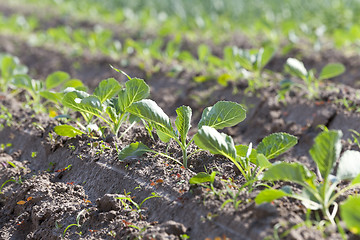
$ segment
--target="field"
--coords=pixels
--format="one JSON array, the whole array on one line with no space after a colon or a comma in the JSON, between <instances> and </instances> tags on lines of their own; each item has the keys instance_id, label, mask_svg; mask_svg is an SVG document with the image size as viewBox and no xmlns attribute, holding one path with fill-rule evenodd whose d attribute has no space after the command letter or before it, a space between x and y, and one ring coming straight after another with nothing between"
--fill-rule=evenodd
<instances>
[{"instance_id":1,"label":"field","mask_svg":"<svg viewBox=\"0 0 360 240\"><path fill-rule=\"evenodd\" d=\"M0 239L201 239L205 240L248 239L360 239L360 90L360 41L360 2L353 0L305 1L253 0L170 1L122 0L97 1L93 0L0 0Z\"/></svg>"}]
</instances>

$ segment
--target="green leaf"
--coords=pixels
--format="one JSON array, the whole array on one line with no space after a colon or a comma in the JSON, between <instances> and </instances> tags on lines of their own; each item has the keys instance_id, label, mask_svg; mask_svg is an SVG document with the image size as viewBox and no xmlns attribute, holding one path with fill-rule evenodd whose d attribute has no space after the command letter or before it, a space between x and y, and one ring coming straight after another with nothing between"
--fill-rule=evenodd
<instances>
[{"instance_id":1,"label":"green leaf","mask_svg":"<svg viewBox=\"0 0 360 240\"><path fill-rule=\"evenodd\" d=\"M291 196L291 194L289 194L286 192L282 190L274 189L266 189L262 191L256 196L255 201L256 204L260 204L266 202L271 202L277 199L287 196Z\"/></svg>"},{"instance_id":2,"label":"green leaf","mask_svg":"<svg viewBox=\"0 0 360 240\"><path fill-rule=\"evenodd\" d=\"M332 171L336 162L339 157L341 149L341 144L340 140L342 135L342 131L333 130L325 131L319 134L315 139L315 143L311 148L309 152L312 158L316 163L323 178L327 178Z\"/></svg>"},{"instance_id":3,"label":"green leaf","mask_svg":"<svg viewBox=\"0 0 360 240\"><path fill-rule=\"evenodd\" d=\"M16 67L16 62L14 58L15 57L9 56L4 56L1 60L1 74L3 78L7 79L11 77L14 73L14 71Z\"/></svg>"},{"instance_id":4,"label":"green leaf","mask_svg":"<svg viewBox=\"0 0 360 240\"><path fill-rule=\"evenodd\" d=\"M262 168L268 168L272 166L272 164L268 161L268 157L267 159L263 154L257 154L256 163L255 162L256 166L258 166Z\"/></svg>"},{"instance_id":5,"label":"green leaf","mask_svg":"<svg viewBox=\"0 0 360 240\"><path fill-rule=\"evenodd\" d=\"M288 58L285 66L288 72L292 75L297 77L302 78L302 79L307 77L308 73L303 63L300 61L294 58Z\"/></svg>"},{"instance_id":6,"label":"green leaf","mask_svg":"<svg viewBox=\"0 0 360 240\"><path fill-rule=\"evenodd\" d=\"M121 89L121 87L120 83L113 78L108 78L110 79L103 80L99 83L98 87L95 89L94 94L94 95L98 97L102 104L105 100L107 100L111 98L117 94Z\"/></svg>"},{"instance_id":7,"label":"green leaf","mask_svg":"<svg viewBox=\"0 0 360 240\"><path fill-rule=\"evenodd\" d=\"M223 133L220 133L215 129L211 127L207 126L203 126L193 138L196 145L201 149L210 151L213 154L220 154L228 158L235 163L236 159L236 151L233 140L231 137Z\"/></svg>"},{"instance_id":8,"label":"green leaf","mask_svg":"<svg viewBox=\"0 0 360 240\"><path fill-rule=\"evenodd\" d=\"M63 86L64 90L66 88L71 87L78 90L85 91L87 90L86 86L84 86L83 82L81 80L75 79L71 79L73 80L66 81Z\"/></svg>"},{"instance_id":9,"label":"green leaf","mask_svg":"<svg viewBox=\"0 0 360 240\"><path fill-rule=\"evenodd\" d=\"M151 150L151 149L147 147L147 146L140 142L134 142L136 143L132 143L121 150L118 156L120 161L127 159L125 158L134 157L139 157L143 155L144 153L152 151Z\"/></svg>"},{"instance_id":10,"label":"green leaf","mask_svg":"<svg viewBox=\"0 0 360 240\"><path fill-rule=\"evenodd\" d=\"M359 184L360 182L360 174L358 175L352 180L351 185Z\"/></svg>"},{"instance_id":11,"label":"green leaf","mask_svg":"<svg viewBox=\"0 0 360 240\"><path fill-rule=\"evenodd\" d=\"M280 162L282 163L275 164L270 167L264 174L262 180L271 181L289 181L297 183L301 185L303 185L306 183L311 186L314 186L314 181L316 177L314 173L308 170L303 164L297 163L292 163Z\"/></svg>"},{"instance_id":12,"label":"green leaf","mask_svg":"<svg viewBox=\"0 0 360 240\"><path fill-rule=\"evenodd\" d=\"M58 92L46 91L41 91L40 94L42 97L52 102L58 104L56 103L60 103L63 97L63 94Z\"/></svg>"},{"instance_id":13,"label":"green leaf","mask_svg":"<svg viewBox=\"0 0 360 240\"><path fill-rule=\"evenodd\" d=\"M157 104L153 101L149 99L144 99L134 103L127 108L127 111L131 114L135 115L144 120L151 123L156 129L160 131L164 134L171 138L176 138L170 119Z\"/></svg>"},{"instance_id":14,"label":"green leaf","mask_svg":"<svg viewBox=\"0 0 360 240\"><path fill-rule=\"evenodd\" d=\"M236 55L235 54L235 59L240 63L241 67L245 68L246 70L253 71L254 69L253 62L251 61L251 57L249 52L247 51L243 51Z\"/></svg>"},{"instance_id":15,"label":"green leaf","mask_svg":"<svg viewBox=\"0 0 360 240\"><path fill-rule=\"evenodd\" d=\"M343 64L337 63L333 63L331 64L327 64L322 70L319 76L319 78L320 80L332 78L337 76L345 72L345 67Z\"/></svg>"},{"instance_id":16,"label":"green leaf","mask_svg":"<svg viewBox=\"0 0 360 240\"><path fill-rule=\"evenodd\" d=\"M45 81L46 86L46 90L49 90L54 88L60 85L67 80L71 79L70 78L69 74L68 74L65 72L59 71L57 71L49 75L48 76Z\"/></svg>"},{"instance_id":17,"label":"green leaf","mask_svg":"<svg viewBox=\"0 0 360 240\"><path fill-rule=\"evenodd\" d=\"M93 115L97 115L101 114L102 109L98 107L101 106L100 100L97 97L93 96L86 97L82 99L78 97L78 96L77 92L70 92L65 94L62 101L63 105L77 111Z\"/></svg>"},{"instance_id":18,"label":"green leaf","mask_svg":"<svg viewBox=\"0 0 360 240\"><path fill-rule=\"evenodd\" d=\"M276 50L275 48L270 46L267 46L263 48L262 56L261 58L260 67L261 69L265 67L267 63L271 60L274 55Z\"/></svg>"},{"instance_id":19,"label":"green leaf","mask_svg":"<svg viewBox=\"0 0 360 240\"><path fill-rule=\"evenodd\" d=\"M201 62L205 62L207 59L207 58L210 54L211 53L209 47L207 45L203 44L199 45L197 50L198 56L199 61Z\"/></svg>"},{"instance_id":20,"label":"green leaf","mask_svg":"<svg viewBox=\"0 0 360 240\"><path fill-rule=\"evenodd\" d=\"M119 103L120 109L123 113L129 106L135 102L139 101L149 96L150 92L150 88L149 87L144 80L136 78L132 78L132 79L126 82L125 84L126 88L119 93Z\"/></svg>"},{"instance_id":21,"label":"green leaf","mask_svg":"<svg viewBox=\"0 0 360 240\"><path fill-rule=\"evenodd\" d=\"M236 145L235 147L237 156L245 159L247 154L248 149L249 147L245 145ZM252 163L256 164L257 160L257 151L256 149L252 149L250 154L249 158Z\"/></svg>"},{"instance_id":22,"label":"green leaf","mask_svg":"<svg viewBox=\"0 0 360 240\"><path fill-rule=\"evenodd\" d=\"M198 124L199 130L203 126L207 126L212 127L216 129L222 129L225 127L230 127L235 125L244 120L246 116L246 110L239 104L234 102L226 101L219 101L212 107L206 108L203 113L201 119Z\"/></svg>"},{"instance_id":23,"label":"green leaf","mask_svg":"<svg viewBox=\"0 0 360 240\"><path fill-rule=\"evenodd\" d=\"M73 137L84 134L86 133L72 126L68 125L60 125L55 127L54 128L55 133L61 136L65 136L73 138Z\"/></svg>"},{"instance_id":24,"label":"green leaf","mask_svg":"<svg viewBox=\"0 0 360 240\"><path fill-rule=\"evenodd\" d=\"M339 163L337 173L337 177L342 180L350 180L354 178L358 175L360 174L360 152L352 150L348 150L343 153L339 161Z\"/></svg>"},{"instance_id":25,"label":"green leaf","mask_svg":"<svg viewBox=\"0 0 360 240\"><path fill-rule=\"evenodd\" d=\"M192 112L191 108L187 106L182 106L176 109L177 115L177 117L175 123L176 126L181 138L181 142L185 144L186 142L186 138L189 130L191 126L190 121L191 123Z\"/></svg>"},{"instance_id":26,"label":"green leaf","mask_svg":"<svg viewBox=\"0 0 360 240\"><path fill-rule=\"evenodd\" d=\"M340 214L342 219L345 223L347 227L352 233L360 235L360 196L349 196L347 200L342 203L341 202L340 211L341 209Z\"/></svg>"},{"instance_id":27,"label":"green leaf","mask_svg":"<svg viewBox=\"0 0 360 240\"><path fill-rule=\"evenodd\" d=\"M215 171L210 174L204 172L200 172L198 173L189 180L189 183L192 184L199 184L208 182L213 183L215 179L216 173Z\"/></svg>"},{"instance_id":28,"label":"green leaf","mask_svg":"<svg viewBox=\"0 0 360 240\"><path fill-rule=\"evenodd\" d=\"M13 84L18 87L21 88L31 91L33 91L32 83L32 79L27 75L16 75L13 80Z\"/></svg>"},{"instance_id":29,"label":"green leaf","mask_svg":"<svg viewBox=\"0 0 360 240\"><path fill-rule=\"evenodd\" d=\"M264 156L268 159L272 159L282 154L288 150L292 147L297 144L297 139L295 136L285 133L274 133L264 138L260 143L257 148L257 152L260 153L264 154Z\"/></svg>"}]
</instances>

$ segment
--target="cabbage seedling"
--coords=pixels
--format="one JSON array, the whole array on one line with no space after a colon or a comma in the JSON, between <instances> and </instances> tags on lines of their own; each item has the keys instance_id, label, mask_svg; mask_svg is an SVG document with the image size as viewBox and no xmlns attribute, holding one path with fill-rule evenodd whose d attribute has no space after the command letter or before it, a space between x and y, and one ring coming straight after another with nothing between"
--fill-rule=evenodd
<instances>
[{"instance_id":1,"label":"cabbage seedling","mask_svg":"<svg viewBox=\"0 0 360 240\"><path fill-rule=\"evenodd\" d=\"M335 201L339 196L348 190L353 188L360 187L360 152L351 150L345 151L340 158L336 176L331 174L334 170L335 164L340 155L341 149L341 144L340 139L342 135L341 131L332 130L330 131L324 131L315 138L315 142L309 152L312 158L316 164L319 172L319 177L322 181L317 183L315 173L311 172L302 163L287 163L283 162L272 166L264 173L262 180L269 181L286 181L298 184L302 187L302 194L297 194L292 191L290 186L285 186L281 189L266 189L260 192L255 199L256 203L260 204L264 202L269 202L282 197L289 197L301 200L304 206L311 210L321 210L325 218L335 225L335 217L338 209L338 205ZM339 183L344 180L352 180L348 186L341 189L337 187ZM331 206L333 207L330 213Z\"/></svg>"},{"instance_id":2,"label":"cabbage seedling","mask_svg":"<svg viewBox=\"0 0 360 240\"><path fill-rule=\"evenodd\" d=\"M51 90L59 86L70 79L70 76L64 72L58 71L51 74L46 78L45 83L43 81L32 79L27 75L23 74L24 75L18 75L14 76L13 84L19 88L25 89L31 98L27 100L29 104L31 104L36 113L38 113L44 109L43 105L41 101L41 96L55 103L59 102L61 98L61 93L56 93Z\"/></svg>"},{"instance_id":3,"label":"cabbage seedling","mask_svg":"<svg viewBox=\"0 0 360 240\"><path fill-rule=\"evenodd\" d=\"M147 122L150 126L156 129L157 134L162 141L167 143L172 139L176 141L182 149L183 157L183 166L187 168L188 159L194 152L188 155L187 149L194 139L187 140L187 136L191 126L190 124L191 120L192 112L191 108L187 106L182 106L177 109L176 108L177 116L175 123L176 129L174 129L169 117L164 112L155 102L149 99L145 99L134 103L128 108L128 112L135 116L136 116ZM198 124L198 128L205 126L210 126L215 129L221 129L233 126L244 120L246 115L246 110L238 103L226 101L219 101L214 106L206 108L203 112L200 120ZM140 156L146 152L154 152L141 143L133 143L122 150L119 154L119 159L122 160L127 157L136 156ZM178 162L177 160L169 156L168 157Z\"/></svg>"},{"instance_id":4,"label":"cabbage seedling","mask_svg":"<svg viewBox=\"0 0 360 240\"><path fill-rule=\"evenodd\" d=\"M214 154L219 154L224 156L231 160L239 170L248 183L251 185L253 181L256 181L259 174L264 170L272 165L268 160L277 157L288 150L297 143L297 138L287 133L274 133L264 138L259 144L257 149L252 149L252 143L248 146L242 145L234 145L233 138L223 133L219 133L215 128L207 126L203 126L194 137L194 142L200 149L207 150Z\"/></svg>"},{"instance_id":5,"label":"cabbage seedling","mask_svg":"<svg viewBox=\"0 0 360 240\"><path fill-rule=\"evenodd\" d=\"M19 59L10 55L0 55L0 68L1 72L0 81L0 91L2 92L6 92L14 79L15 76L22 75L26 75L28 71L28 68L20 63Z\"/></svg>"},{"instance_id":6,"label":"cabbage seedling","mask_svg":"<svg viewBox=\"0 0 360 240\"><path fill-rule=\"evenodd\" d=\"M75 90L65 94L62 101L63 105L81 113L88 125L94 116L104 121L114 135L117 137L121 126L126 120L132 121L131 126L124 132L126 133L135 123L135 119L130 117L128 109L133 103L147 97L149 95L150 89L144 80L136 78L129 78L129 79L125 84L125 88L122 88L120 84L113 78L103 80L94 91L93 95L90 95L85 92ZM81 130L77 132L77 129L68 125L56 126L55 131L58 135L73 137L83 133Z\"/></svg>"},{"instance_id":7,"label":"cabbage seedling","mask_svg":"<svg viewBox=\"0 0 360 240\"><path fill-rule=\"evenodd\" d=\"M285 65L285 71L286 71L293 76L300 78L304 82L296 84L288 80L284 80L281 84L282 90L281 94L284 95L286 91L290 90L291 86L294 86L305 90L309 93L308 96L309 99L318 98L319 96L319 90L320 84L323 80L332 78L342 74L345 70L345 65L338 63L334 63L328 64L324 67L322 69L318 77L315 77L315 69L307 70L302 62L294 58L288 58Z\"/></svg>"}]
</instances>

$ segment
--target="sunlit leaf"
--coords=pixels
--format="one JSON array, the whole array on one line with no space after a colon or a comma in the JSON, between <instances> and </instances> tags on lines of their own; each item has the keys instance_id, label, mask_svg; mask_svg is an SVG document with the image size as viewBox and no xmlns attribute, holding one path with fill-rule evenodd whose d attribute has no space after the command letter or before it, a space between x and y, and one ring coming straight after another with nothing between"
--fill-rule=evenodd
<instances>
[{"instance_id":1,"label":"sunlit leaf","mask_svg":"<svg viewBox=\"0 0 360 240\"><path fill-rule=\"evenodd\" d=\"M296 137L286 133L274 133L264 138L260 143L257 148L257 152L262 154L269 159L272 159L282 154L288 150L292 147L297 144L297 139Z\"/></svg>"},{"instance_id":2,"label":"sunlit leaf","mask_svg":"<svg viewBox=\"0 0 360 240\"><path fill-rule=\"evenodd\" d=\"M69 74L65 72L59 71L57 71L49 75L48 76L45 81L45 85L47 90L53 89L54 88L60 85L67 80L71 79L70 78Z\"/></svg>"},{"instance_id":3,"label":"sunlit leaf","mask_svg":"<svg viewBox=\"0 0 360 240\"><path fill-rule=\"evenodd\" d=\"M332 64L327 64L321 71L320 76L319 74L319 79L324 80L322 79L327 79L335 77L345 72L345 67L343 64L337 63L330 63Z\"/></svg>"},{"instance_id":4,"label":"sunlit leaf","mask_svg":"<svg viewBox=\"0 0 360 240\"><path fill-rule=\"evenodd\" d=\"M321 133L315 138L315 142L309 152L312 158L316 163L323 178L327 178L333 169L334 165L335 165L336 161L339 157L341 149L341 142L340 142L342 134L341 131L332 130L328 131L325 131Z\"/></svg>"},{"instance_id":5,"label":"sunlit leaf","mask_svg":"<svg viewBox=\"0 0 360 240\"><path fill-rule=\"evenodd\" d=\"M127 158L139 157L143 155L145 153L151 151L151 149L147 147L147 146L140 142L134 142L136 143L132 143L121 150L118 156L119 160L121 161L126 159Z\"/></svg>"},{"instance_id":6,"label":"sunlit leaf","mask_svg":"<svg viewBox=\"0 0 360 240\"><path fill-rule=\"evenodd\" d=\"M348 150L343 153L339 161L339 163L337 172L337 176L339 179L346 180L344 179L350 180L354 178L360 174L360 152L352 150Z\"/></svg>"},{"instance_id":7,"label":"sunlit leaf","mask_svg":"<svg viewBox=\"0 0 360 240\"><path fill-rule=\"evenodd\" d=\"M216 129L222 129L225 127L230 127L235 125L239 123L245 119L246 115L246 110L239 104L234 102L226 101L219 101L213 106L205 109L202 115L201 119L198 124L199 130L203 126L207 126L212 127Z\"/></svg>"},{"instance_id":8,"label":"sunlit leaf","mask_svg":"<svg viewBox=\"0 0 360 240\"><path fill-rule=\"evenodd\" d=\"M86 133L70 125L60 125L55 127L54 128L55 133L56 133L61 136L74 137L78 136L79 135L85 134Z\"/></svg>"},{"instance_id":9,"label":"sunlit leaf","mask_svg":"<svg viewBox=\"0 0 360 240\"><path fill-rule=\"evenodd\" d=\"M210 151L213 154L220 154L228 158L233 161L236 161L236 150L234 144L234 143L231 137L223 133L220 133L215 129L211 127L207 126L203 126L193 138L196 145L201 149Z\"/></svg>"},{"instance_id":10,"label":"sunlit leaf","mask_svg":"<svg viewBox=\"0 0 360 240\"><path fill-rule=\"evenodd\" d=\"M96 88L94 92L94 95L98 97L101 103L105 102L104 101L109 99L116 95L120 90L121 88L121 86L119 82L113 78L108 78L110 79L102 80Z\"/></svg>"},{"instance_id":11,"label":"sunlit leaf","mask_svg":"<svg viewBox=\"0 0 360 240\"><path fill-rule=\"evenodd\" d=\"M345 223L347 227L352 233L356 234L360 234L360 196L349 196L347 200L342 203L340 207L340 214L342 219Z\"/></svg>"},{"instance_id":12,"label":"sunlit leaf","mask_svg":"<svg viewBox=\"0 0 360 240\"><path fill-rule=\"evenodd\" d=\"M190 107L186 106L182 106L176 109L177 114L177 118L176 119L175 124L180 135L181 141L182 143L186 143L186 138L189 130L191 126L190 124L192 115L192 111Z\"/></svg>"}]
</instances>

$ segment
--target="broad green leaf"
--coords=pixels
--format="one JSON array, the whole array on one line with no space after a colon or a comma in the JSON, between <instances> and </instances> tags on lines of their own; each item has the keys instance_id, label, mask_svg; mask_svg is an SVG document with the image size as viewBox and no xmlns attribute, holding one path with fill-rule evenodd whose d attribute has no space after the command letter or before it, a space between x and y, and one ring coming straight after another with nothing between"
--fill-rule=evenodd
<instances>
[{"instance_id":1,"label":"broad green leaf","mask_svg":"<svg viewBox=\"0 0 360 240\"><path fill-rule=\"evenodd\" d=\"M282 163L275 164L270 167L264 174L262 180L271 181L288 181L297 183L301 185L303 185L306 183L311 186L314 186L314 179L316 178L315 174L307 169L303 164L297 163L292 163L280 162Z\"/></svg>"},{"instance_id":2,"label":"broad green leaf","mask_svg":"<svg viewBox=\"0 0 360 240\"><path fill-rule=\"evenodd\" d=\"M196 145L201 149L210 151L213 154L220 154L228 158L232 161L236 161L236 151L233 140L231 137L223 133L220 133L215 129L211 127L207 126L203 126L193 138Z\"/></svg>"},{"instance_id":3,"label":"broad green leaf","mask_svg":"<svg viewBox=\"0 0 360 240\"><path fill-rule=\"evenodd\" d=\"M175 124L180 135L181 141L182 143L186 143L186 138L189 130L191 126L190 121L191 123L192 112L191 108L187 106L182 106L176 109L177 114L177 118L176 119Z\"/></svg>"},{"instance_id":4,"label":"broad green leaf","mask_svg":"<svg viewBox=\"0 0 360 240\"><path fill-rule=\"evenodd\" d=\"M14 58L15 57L9 56L5 56L2 58L1 65L1 73L2 77L6 79L11 77L14 73L15 68L16 66L16 62Z\"/></svg>"},{"instance_id":5,"label":"broad green leaf","mask_svg":"<svg viewBox=\"0 0 360 240\"><path fill-rule=\"evenodd\" d=\"M14 75L13 83L14 85L20 88L23 88L30 91L33 91L32 80L28 75L16 75L15 77Z\"/></svg>"},{"instance_id":6,"label":"broad green leaf","mask_svg":"<svg viewBox=\"0 0 360 240\"><path fill-rule=\"evenodd\" d=\"M157 130L156 132L161 141L165 143L168 143L172 137L168 134L161 131L162 130L157 129Z\"/></svg>"},{"instance_id":7,"label":"broad green leaf","mask_svg":"<svg viewBox=\"0 0 360 240\"><path fill-rule=\"evenodd\" d=\"M200 44L202 45L199 45L197 50L198 56L199 61L202 62L206 61L208 56L210 55L210 50L208 46L204 44Z\"/></svg>"},{"instance_id":8,"label":"broad green leaf","mask_svg":"<svg viewBox=\"0 0 360 240\"><path fill-rule=\"evenodd\" d=\"M289 73L302 79L307 77L308 73L303 63L300 61L294 58L288 58L285 65Z\"/></svg>"},{"instance_id":9,"label":"broad green leaf","mask_svg":"<svg viewBox=\"0 0 360 240\"><path fill-rule=\"evenodd\" d=\"M320 74L319 77L320 80L332 78L337 76L345 72L345 67L343 64L337 63L331 63L333 64L328 64L322 69Z\"/></svg>"},{"instance_id":10,"label":"broad green leaf","mask_svg":"<svg viewBox=\"0 0 360 240\"><path fill-rule=\"evenodd\" d=\"M198 173L189 180L189 183L192 184L199 184L208 182L213 183L215 179L216 173L214 170L211 174L206 173L204 172L200 172Z\"/></svg>"},{"instance_id":11,"label":"broad green leaf","mask_svg":"<svg viewBox=\"0 0 360 240\"><path fill-rule=\"evenodd\" d=\"M236 58L236 60L240 63L241 67L245 68L245 69L250 71L254 70L253 64L252 64L251 60L244 55L237 55Z\"/></svg>"},{"instance_id":12,"label":"broad green leaf","mask_svg":"<svg viewBox=\"0 0 360 240\"><path fill-rule=\"evenodd\" d=\"M60 125L55 127L54 128L55 133L56 133L61 136L74 137L78 135L81 135L86 133L72 126L68 125Z\"/></svg>"},{"instance_id":13,"label":"broad green leaf","mask_svg":"<svg viewBox=\"0 0 360 240\"><path fill-rule=\"evenodd\" d=\"M355 234L360 235L360 196L349 196L347 200L342 203L341 202L340 210L340 214L342 219L345 223L347 227L351 232Z\"/></svg>"},{"instance_id":14,"label":"broad green leaf","mask_svg":"<svg viewBox=\"0 0 360 240\"><path fill-rule=\"evenodd\" d=\"M316 163L323 178L327 178L332 171L336 162L339 157L341 149L341 144L340 139L341 141L342 131L331 130L329 131L325 131L319 134L315 139L315 143L311 148L309 152L312 158Z\"/></svg>"},{"instance_id":15,"label":"broad green leaf","mask_svg":"<svg viewBox=\"0 0 360 240\"><path fill-rule=\"evenodd\" d=\"M244 120L246 116L246 110L239 104L234 102L226 101L218 101L213 107L205 109L202 115L202 117L198 124L199 130L203 126L208 126L212 127L216 129L222 129L225 127L230 127L235 125Z\"/></svg>"},{"instance_id":16,"label":"broad green leaf","mask_svg":"<svg viewBox=\"0 0 360 240\"><path fill-rule=\"evenodd\" d=\"M41 91L40 94L42 97L57 104L58 103L60 103L63 97L63 94L58 92L46 91Z\"/></svg>"},{"instance_id":17,"label":"broad green leaf","mask_svg":"<svg viewBox=\"0 0 360 240\"><path fill-rule=\"evenodd\" d=\"M98 97L102 104L105 100L107 100L111 98L117 94L120 91L121 87L120 83L113 78L108 78L110 79L103 80L99 83L98 87L95 89L94 94L94 95Z\"/></svg>"},{"instance_id":18,"label":"broad green leaf","mask_svg":"<svg viewBox=\"0 0 360 240\"><path fill-rule=\"evenodd\" d=\"M257 152L260 153L264 154L264 156L268 159L272 159L282 154L288 150L292 147L297 144L297 139L296 137L286 133L274 133L264 138L260 143L257 148Z\"/></svg>"},{"instance_id":19,"label":"broad green leaf","mask_svg":"<svg viewBox=\"0 0 360 240\"><path fill-rule=\"evenodd\" d=\"M247 152L249 147L245 145L236 145L235 147L237 156L245 159ZM252 163L256 164L257 160L257 151L256 149L252 149L250 154L249 158Z\"/></svg>"},{"instance_id":20,"label":"broad green leaf","mask_svg":"<svg viewBox=\"0 0 360 240\"><path fill-rule=\"evenodd\" d=\"M252 54L251 51L247 50L240 49L236 47L233 47L232 50L236 62L240 63L241 67L245 68L247 70L251 71L256 70L253 68L257 66L252 65L255 63L256 59L256 58L255 54Z\"/></svg>"},{"instance_id":21,"label":"broad green leaf","mask_svg":"<svg viewBox=\"0 0 360 240\"><path fill-rule=\"evenodd\" d=\"M354 178L358 175L360 174L360 152L352 150L348 150L343 153L340 159L337 172L337 177L342 180L350 180Z\"/></svg>"},{"instance_id":22,"label":"broad green leaf","mask_svg":"<svg viewBox=\"0 0 360 240\"><path fill-rule=\"evenodd\" d=\"M127 109L128 112L146 121L152 123L155 128L165 134L169 137L172 138L176 138L170 119L157 104L153 101L149 99L143 99L130 105Z\"/></svg>"},{"instance_id":23,"label":"broad green leaf","mask_svg":"<svg viewBox=\"0 0 360 240\"><path fill-rule=\"evenodd\" d=\"M260 167L263 168L268 168L272 166L273 165L269 162L268 158L267 158L262 154L257 154L256 162L255 164Z\"/></svg>"},{"instance_id":24,"label":"broad green leaf","mask_svg":"<svg viewBox=\"0 0 360 240\"><path fill-rule=\"evenodd\" d=\"M359 184L360 182L360 174L358 175L352 180L351 185Z\"/></svg>"},{"instance_id":25,"label":"broad green leaf","mask_svg":"<svg viewBox=\"0 0 360 240\"><path fill-rule=\"evenodd\" d=\"M266 47L264 47L263 50L261 59L260 66L261 69L265 67L267 63L271 60L275 53L276 49L274 47L268 46Z\"/></svg>"},{"instance_id":26,"label":"broad green leaf","mask_svg":"<svg viewBox=\"0 0 360 240\"><path fill-rule=\"evenodd\" d=\"M282 190L274 189L269 188L271 189L266 189L262 191L256 196L255 201L256 204L260 204L266 202L271 202L277 199L287 196L291 196L292 195Z\"/></svg>"},{"instance_id":27,"label":"broad green leaf","mask_svg":"<svg viewBox=\"0 0 360 240\"><path fill-rule=\"evenodd\" d=\"M54 88L60 85L67 80L71 79L70 78L69 74L68 74L65 72L59 71L57 71L49 75L48 76L45 81L46 90L49 90Z\"/></svg>"},{"instance_id":28,"label":"broad green leaf","mask_svg":"<svg viewBox=\"0 0 360 240\"><path fill-rule=\"evenodd\" d=\"M68 81L66 81L63 85L64 90L66 88L71 87L77 90L85 91L87 90L86 86L84 86L83 82L80 80L76 79L72 79Z\"/></svg>"},{"instance_id":29,"label":"broad green leaf","mask_svg":"<svg viewBox=\"0 0 360 240\"><path fill-rule=\"evenodd\" d=\"M151 150L151 149L147 147L147 146L140 142L134 142L136 143L132 143L121 150L118 156L120 161L130 157L139 157L143 155L144 153L152 151Z\"/></svg>"},{"instance_id":30,"label":"broad green leaf","mask_svg":"<svg viewBox=\"0 0 360 240\"><path fill-rule=\"evenodd\" d=\"M101 112L103 110L102 105L99 98L95 96L88 96L90 97L86 97L81 100L80 104L87 107L96 109L100 111Z\"/></svg>"},{"instance_id":31,"label":"broad green leaf","mask_svg":"<svg viewBox=\"0 0 360 240\"><path fill-rule=\"evenodd\" d=\"M132 78L132 79L126 82L125 85L126 88L122 90L119 94L119 102L120 110L124 112L129 106L135 102L139 101L149 96L150 92L150 88L149 87L144 80L136 78Z\"/></svg>"},{"instance_id":32,"label":"broad green leaf","mask_svg":"<svg viewBox=\"0 0 360 240\"><path fill-rule=\"evenodd\" d=\"M82 99L78 97L78 96L77 92L68 92L70 93L66 93L62 100L63 105L72 109L76 111L82 112L87 114L96 115L101 114L101 108L99 108L100 100L96 98L98 97L92 96L90 96ZM84 99L88 99L86 100L83 102Z\"/></svg>"}]
</instances>

